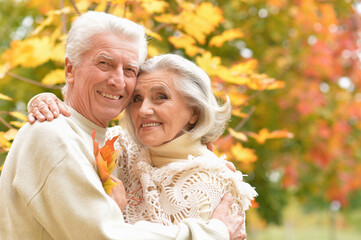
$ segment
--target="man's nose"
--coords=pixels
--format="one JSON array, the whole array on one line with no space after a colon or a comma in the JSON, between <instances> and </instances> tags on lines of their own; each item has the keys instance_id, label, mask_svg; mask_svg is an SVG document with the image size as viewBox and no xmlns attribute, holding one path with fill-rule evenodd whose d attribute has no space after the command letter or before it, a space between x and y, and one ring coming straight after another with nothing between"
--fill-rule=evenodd
<instances>
[{"instance_id":1,"label":"man's nose","mask_svg":"<svg viewBox=\"0 0 361 240\"><path fill-rule=\"evenodd\" d=\"M124 73L122 68L118 68L114 70L112 74L108 80L108 84L109 84L113 86L120 89L125 88L126 84L125 85Z\"/></svg>"}]
</instances>

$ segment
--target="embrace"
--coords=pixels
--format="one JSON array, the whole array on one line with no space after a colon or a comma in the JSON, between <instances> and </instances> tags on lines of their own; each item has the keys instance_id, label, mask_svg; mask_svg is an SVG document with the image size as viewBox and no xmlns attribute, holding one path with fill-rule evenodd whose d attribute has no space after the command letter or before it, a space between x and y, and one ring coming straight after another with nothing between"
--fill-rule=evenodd
<instances>
[{"instance_id":1,"label":"embrace","mask_svg":"<svg viewBox=\"0 0 361 240\"><path fill-rule=\"evenodd\" d=\"M134 22L103 13L89 12L75 19L67 39L65 65L66 86L64 90L65 105L51 95L43 94L35 98L29 105L30 109L29 122L51 120L22 127L15 139L7 157L0 180L0 239L245 239L244 214L256 193L250 185L244 182L242 174L227 167L226 162L207 149L207 144L215 140L222 134L230 116L230 103L218 104L212 93L209 77L201 69L191 62L174 54L161 55L145 61L147 44L143 28ZM105 193L97 172L93 151L92 134L96 130L96 140L101 144L119 134L114 147L121 149L113 179L121 183L109 195ZM109 122L125 109L122 127L107 128Z\"/></svg>"}]
</instances>

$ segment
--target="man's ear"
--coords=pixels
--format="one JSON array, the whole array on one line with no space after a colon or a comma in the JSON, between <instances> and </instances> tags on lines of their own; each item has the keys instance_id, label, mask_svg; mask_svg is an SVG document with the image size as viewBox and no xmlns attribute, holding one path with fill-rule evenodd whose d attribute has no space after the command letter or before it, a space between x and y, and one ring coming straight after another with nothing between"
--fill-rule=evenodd
<instances>
[{"instance_id":1,"label":"man's ear","mask_svg":"<svg viewBox=\"0 0 361 240\"><path fill-rule=\"evenodd\" d=\"M65 74L66 80L68 84L72 84L74 80L73 65L68 58L65 58Z\"/></svg>"}]
</instances>

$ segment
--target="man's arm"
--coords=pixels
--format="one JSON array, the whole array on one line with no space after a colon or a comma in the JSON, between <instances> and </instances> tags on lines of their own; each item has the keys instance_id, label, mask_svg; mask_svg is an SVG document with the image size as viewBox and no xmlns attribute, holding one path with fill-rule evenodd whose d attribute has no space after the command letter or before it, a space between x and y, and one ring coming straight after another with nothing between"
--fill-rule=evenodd
<instances>
[{"instance_id":1,"label":"man's arm","mask_svg":"<svg viewBox=\"0 0 361 240\"><path fill-rule=\"evenodd\" d=\"M187 219L176 227L168 227L157 224L142 222L135 225L125 224L122 214L117 205L105 192L97 174L90 160L93 156L92 149L84 150L92 141L89 135L89 142L85 142L77 138L76 143L64 140L64 128L60 129L58 134L51 133L46 123L36 124L39 131L30 143L26 137L17 141L23 143L24 153L28 151L42 151L42 157L30 159L23 155L24 159L23 164L20 169L25 169L25 173L20 171L18 177L14 182L14 187L37 220L53 238L58 239L191 239L228 239L227 228L217 220L212 220L209 224L193 219ZM30 182L36 182L38 186L32 187L34 191L29 191L28 185L23 183L28 181L27 177L36 178ZM223 221L234 224L234 221L229 221L227 217L217 217ZM55 163L52 159L58 159ZM48 146L51 142L52 148ZM39 146L35 150L34 146Z\"/></svg>"}]
</instances>

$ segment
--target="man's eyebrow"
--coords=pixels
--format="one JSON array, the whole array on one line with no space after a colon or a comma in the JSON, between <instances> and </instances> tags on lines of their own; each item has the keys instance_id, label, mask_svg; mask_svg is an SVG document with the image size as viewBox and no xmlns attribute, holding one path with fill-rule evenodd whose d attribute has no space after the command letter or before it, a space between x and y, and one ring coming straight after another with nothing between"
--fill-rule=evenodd
<instances>
[{"instance_id":1,"label":"man's eyebrow","mask_svg":"<svg viewBox=\"0 0 361 240\"><path fill-rule=\"evenodd\" d=\"M138 64L134 62L131 62L127 64L128 66L136 68L138 70L139 69L139 65Z\"/></svg>"},{"instance_id":2,"label":"man's eyebrow","mask_svg":"<svg viewBox=\"0 0 361 240\"><path fill-rule=\"evenodd\" d=\"M108 59L109 60L113 60L113 58L107 55L102 53L103 54L100 54L96 57L98 58L102 57Z\"/></svg>"}]
</instances>

